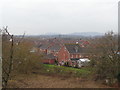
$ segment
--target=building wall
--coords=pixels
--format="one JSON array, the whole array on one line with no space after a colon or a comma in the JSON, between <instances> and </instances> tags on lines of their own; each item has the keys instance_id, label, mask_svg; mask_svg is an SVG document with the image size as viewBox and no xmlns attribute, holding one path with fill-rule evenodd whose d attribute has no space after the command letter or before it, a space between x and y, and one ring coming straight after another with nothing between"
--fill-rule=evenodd
<instances>
[{"instance_id":1,"label":"building wall","mask_svg":"<svg viewBox=\"0 0 120 90\"><path fill-rule=\"evenodd\" d=\"M70 58L69 52L66 50L64 46L59 50L58 55L58 62L64 61L65 62L69 60Z\"/></svg>"},{"instance_id":2,"label":"building wall","mask_svg":"<svg viewBox=\"0 0 120 90\"><path fill-rule=\"evenodd\" d=\"M46 53L47 53L47 49L39 49L39 52Z\"/></svg>"},{"instance_id":3,"label":"building wall","mask_svg":"<svg viewBox=\"0 0 120 90\"><path fill-rule=\"evenodd\" d=\"M55 63L55 59L46 59L42 61L44 62L42 63L49 64L54 64Z\"/></svg>"},{"instance_id":4,"label":"building wall","mask_svg":"<svg viewBox=\"0 0 120 90\"><path fill-rule=\"evenodd\" d=\"M81 54L70 54L70 58L81 58Z\"/></svg>"},{"instance_id":5,"label":"building wall","mask_svg":"<svg viewBox=\"0 0 120 90\"><path fill-rule=\"evenodd\" d=\"M58 52L53 52L53 55L57 57L58 56Z\"/></svg>"}]
</instances>

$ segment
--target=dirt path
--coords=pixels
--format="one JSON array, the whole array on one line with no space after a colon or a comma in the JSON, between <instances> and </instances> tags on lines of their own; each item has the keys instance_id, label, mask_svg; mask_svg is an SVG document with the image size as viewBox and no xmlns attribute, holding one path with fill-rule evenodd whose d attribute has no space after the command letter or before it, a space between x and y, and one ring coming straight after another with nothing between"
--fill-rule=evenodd
<instances>
[{"instance_id":1,"label":"dirt path","mask_svg":"<svg viewBox=\"0 0 120 90\"><path fill-rule=\"evenodd\" d=\"M16 80L10 80L9 83L9 87L13 87L26 88L99 88L106 87L106 86L99 84L93 81L83 79L79 78L75 78L59 77L50 76L42 75L35 75L33 76L34 75L30 76L26 77L28 76L20 76L22 77Z\"/></svg>"}]
</instances>

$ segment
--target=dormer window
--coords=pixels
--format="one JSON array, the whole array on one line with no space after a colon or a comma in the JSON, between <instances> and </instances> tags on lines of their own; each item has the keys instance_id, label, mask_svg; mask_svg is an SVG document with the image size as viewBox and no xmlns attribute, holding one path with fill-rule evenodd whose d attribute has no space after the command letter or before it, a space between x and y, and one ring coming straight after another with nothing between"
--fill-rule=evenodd
<instances>
[{"instance_id":1,"label":"dormer window","mask_svg":"<svg viewBox=\"0 0 120 90\"><path fill-rule=\"evenodd\" d=\"M78 47L76 45L75 48L76 54L78 51Z\"/></svg>"}]
</instances>

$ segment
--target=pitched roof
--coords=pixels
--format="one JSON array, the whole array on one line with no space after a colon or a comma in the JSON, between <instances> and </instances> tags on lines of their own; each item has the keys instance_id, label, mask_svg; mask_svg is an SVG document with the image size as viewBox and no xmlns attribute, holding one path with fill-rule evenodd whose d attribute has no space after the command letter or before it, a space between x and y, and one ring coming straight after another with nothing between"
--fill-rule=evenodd
<instances>
[{"instance_id":1,"label":"pitched roof","mask_svg":"<svg viewBox=\"0 0 120 90\"><path fill-rule=\"evenodd\" d=\"M78 45L80 44L65 44L66 49L70 52L68 53L82 53L82 48Z\"/></svg>"},{"instance_id":2,"label":"pitched roof","mask_svg":"<svg viewBox=\"0 0 120 90\"><path fill-rule=\"evenodd\" d=\"M56 57L52 54L46 54L45 53L44 58L49 59L55 59Z\"/></svg>"},{"instance_id":3,"label":"pitched roof","mask_svg":"<svg viewBox=\"0 0 120 90\"><path fill-rule=\"evenodd\" d=\"M49 50L56 51L57 51L62 47L58 44L55 44L49 48Z\"/></svg>"},{"instance_id":4,"label":"pitched roof","mask_svg":"<svg viewBox=\"0 0 120 90\"><path fill-rule=\"evenodd\" d=\"M41 49L46 49L51 45L47 44L43 44L38 47Z\"/></svg>"}]
</instances>

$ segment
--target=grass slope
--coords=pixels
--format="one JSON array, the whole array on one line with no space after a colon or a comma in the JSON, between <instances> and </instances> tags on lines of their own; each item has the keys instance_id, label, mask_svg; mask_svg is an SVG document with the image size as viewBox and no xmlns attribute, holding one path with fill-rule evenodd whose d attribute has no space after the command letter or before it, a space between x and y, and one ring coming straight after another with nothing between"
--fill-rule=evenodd
<instances>
[{"instance_id":1,"label":"grass slope","mask_svg":"<svg viewBox=\"0 0 120 90\"><path fill-rule=\"evenodd\" d=\"M76 68L68 67L62 66L58 66L54 65L44 64L43 67L43 71L42 72L50 74L54 74L65 75L69 76L82 77L86 77L91 74L92 68L86 67L80 69Z\"/></svg>"}]
</instances>

